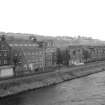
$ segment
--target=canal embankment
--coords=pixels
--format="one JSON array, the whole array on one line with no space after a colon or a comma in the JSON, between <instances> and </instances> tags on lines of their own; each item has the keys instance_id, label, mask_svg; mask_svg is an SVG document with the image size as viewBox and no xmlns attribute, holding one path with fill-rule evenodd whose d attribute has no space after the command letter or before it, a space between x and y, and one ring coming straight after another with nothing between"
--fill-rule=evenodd
<instances>
[{"instance_id":1,"label":"canal embankment","mask_svg":"<svg viewBox=\"0 0 105 105\"><path fill-rule=\"evenodd\" d=\"M0 97L4 97L4 96L16 94L21 92L30 90L39 88L55 84L60 83L64 81L70 80L76 78L84 76L98 72L105 71L105 63L103 60L102 62L98 62L91 64L93 63L85 65L84 65L73 67L68 67L68 68L66 67L58 69L53 72L39 74L28 76L17 78L4 80L0 81Z\"/></svg>"}]
</instances>

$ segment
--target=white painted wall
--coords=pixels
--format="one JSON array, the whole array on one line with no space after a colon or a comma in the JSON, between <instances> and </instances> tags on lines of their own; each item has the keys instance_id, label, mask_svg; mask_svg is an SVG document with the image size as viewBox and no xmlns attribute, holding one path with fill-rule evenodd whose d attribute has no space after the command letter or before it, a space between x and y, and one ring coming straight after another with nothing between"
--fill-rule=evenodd
<instances>
[{"instance_id":1,"label":"white painted wall","mask_svg":"<svg viewBox=\"0 0 105 105\"><path fill-rule=\"evenodd\" d=\"M0 70L0 77L9 77L14 75L13 69L11 68L7 69L4 69Z\"/></svg>"},{"instance_id":2,"label":"white painted wall","mask_svg":"<svg viewBox=\"0 0 105 105\"><path fill-rule=\"evenodd\" d=\"M30 70L33 70L34 69L33 64L34 63L30 63L29 66Z\"/></svg>"}]
</instances>

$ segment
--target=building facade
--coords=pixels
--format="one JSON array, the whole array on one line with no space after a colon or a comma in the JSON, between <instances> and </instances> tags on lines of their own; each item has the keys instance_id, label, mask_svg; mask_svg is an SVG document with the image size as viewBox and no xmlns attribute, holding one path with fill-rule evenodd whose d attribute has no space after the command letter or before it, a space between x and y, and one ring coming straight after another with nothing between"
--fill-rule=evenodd
<instances>
[{"instance_id":1,"label":"building facade","mask_svg":"<svg viewBox=\"0 0 105 105\"><path fill-rule=\"evenodd\" d=\"M71 64L76 65L84 64L83 53L83 47L81 46L69 46L68 49L70 57L69 65L73 65Z\"/></svg>"},{"instance_id":2,"label":"building facade","mask_svg":"<svg viewBox=\"0 0 105 105\"><path fill-rule=\"evenodd\" d=\"M11 58L12 54L12 50L8 43L6 41L4 36L2 36L0 42L0 77L7 77L15 75L14 74L13 66L12 57Z\"/></svg>"},{"instance_id":3,"label":"building facade","mask_svg":"<svg viewBox=\"0 0 105 105\"><path fill-rule=\"evenodd\" d=\"M12 64L11 59L11 48L6 41L4 37L2 37L0 43L0 66L5 65L11 65Z\"/></svg>"},{"instance_id":4,"label":"building facade","mask_svg":"<svg viewBox=\"0 0 105 105\"><path fill-rule=\"evenodd\" d=\"M43 42L44 56L45 61L44 59L45 62L44 63L46 70L48 67L48 69L52 67L55 67L56 65L56 50L55 43L51 40L44 40Z\"/></svg>"}]
</instances>

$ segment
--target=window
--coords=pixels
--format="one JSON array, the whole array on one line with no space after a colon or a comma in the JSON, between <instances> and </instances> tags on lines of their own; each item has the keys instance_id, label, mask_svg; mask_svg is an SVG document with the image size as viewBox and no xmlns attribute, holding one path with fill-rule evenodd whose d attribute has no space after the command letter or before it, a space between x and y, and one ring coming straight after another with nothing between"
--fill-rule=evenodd
<instances>
[{"instance_id":1,"label":"window","mask_svg":"<svg viewBox=\"0 0 105 105\"><path fill-rule=\"evenodd\" d=\"M0 66L1 64L1 59L0 61Z\"/></svg>"},{"instance_id":2,"label":"window","mask_svg":"<svg viewBox=\"0 0 105 105\"><path fill-rule=\"evenodd\" d=\"M23 54L26 55L26 53Z\"/></svg>"},{"instance_id":3,"label":"window","mask_svg":"<svg viewBox=\"0 0 105 105\"><path fill-rule=\"evenodd\" d=\"M5 46L3 45L1 45L1 47L3 50Z\"/></svg>"},{"instance_id":4,"label":"window","mask_svg":"<svg viewBox=\"0 0 105 105\"><path fill-rule=\"evenodd\" d=\"M18 44L14 44L14 46L18 46Z\"/></svg>"},{"instance_id":5,"label":"window","mask_svg":"<svg viewBox=\"0 0 105 105\"><path fill-rule=\"evenodd\" d=\"M11 46L13 46L13 44L8 44Z\"/></svg>"},{"instance_id":6,"label":"window","mask_svg":"<svg viewBox=\"0 0 105 105\"><path fill-rule=\"evenodd\" d=\"M97 50L97 55L98 53L98 48Z\"/></svg>"},{"instance_id":7,"label":"window","mask_svg":"<svg viewBox=\"0 0 105 105\"><path fill-rule=\"evenodd\" d=\"M28 55L31 55L30 51L29 53L28 51Z\"/></svg>"},{"instance_id":8,"label":"window","mask_svg":"<svg viewBox=\"0 0 105 105\"><path fill-rule=\"evenodd\" d=\"M4 56L7 56L7 52L4 52Z\"/></svg>"},{"instance_id":9,"label":"window","mask_svg":"<svg viewBox=\"0 0 105 105\"><path fill-rule=\"evenodd\" d=\"M7 60L4 60L4 64L7 64Z\"/></svg>"},{"instance_id":10,"label":"window","mask_svg":"<svg viewBox=\"0 0 105 105\"><path fill-rule=\"evenodd\" d=\"M32 46L30 43L29 46Z\"/></svg>"},{"instance_id":11,"label":"window","mask_svg":"<svg viewBox=\"0 0 105 105\"><path fill-rule=\"evenodd\" d=\"M25 63L24 67L26 71L27 69L27 65Z\"/></svg>"},{"instance_id":12,"label":"window","mask_svg":"<svg viewBox=\"0 0 105 105\"><path fill-rule=\"evenodd\" d=\"M26 44L24 44L24 46L29 46Z\"/></svg>"},{"instance_id":13,"label":"window","mask_svg":"<svg viewBox=\"0 0 105 105\"><path fill-rule=\"evenodd\" d=\"M19 46L23 46L23 44L19 44Z\"/></svg>"},{"instance_id":14,"label":"window","mask_svg":"<svg viewBox=\"0 0 105 105\"><path fill-rule=\"evenodd\" d=\"M7 56L6 52L4 55L5 56Z\"/></svg>"},{"instance_id":15,"label":"window","mask_svg":"<svg viewBox=\"0 0 105 105\"><path fill-rule=\"evenodd\" d=\"M80 52L80 49L78 49L78 52Z\"/></svg>"},{"instance_id":16,"label":"window","mask_svg":"<svg viewBox=\"0 0 105 105\"><path fill-rule=\"evenodd\" d=\"M73 51L73 55L77 54L76 53L76 51Z\"/></svg>"},{"instance_id":17,"label":"window","mask_svg":"<svg viewBox=\"0 0 105 105\"><path fill-rule=\"evenodd\" d=\"M1 52L0 51L0 56L2 56Z\"/></svg>"},{"instance_id":18,"label":"window","mask_svg":"<svg viewBox=\"0 0 105 105\"><path fill-rule=\"evenodd\" d=\"M17 56L17 53L15 53L14 56Z\"/></svg>"},{"instance_id":19,"label":"window","mask_svg":"<svg viewBox=\"0 0 105 105\"><path fill-rule=\"evenodd\" d=\"M32 46L36 46L34 43Z\"/></svg>"},{"instance_id":20,"label":"window","mask_svg":"<svg viewBox=\"0 0 105 105\"><path fill-rule=\"evenodd\" d=\"M32 52L32 55L34 55L34 52Z\"/></svg>"}]
</instances>

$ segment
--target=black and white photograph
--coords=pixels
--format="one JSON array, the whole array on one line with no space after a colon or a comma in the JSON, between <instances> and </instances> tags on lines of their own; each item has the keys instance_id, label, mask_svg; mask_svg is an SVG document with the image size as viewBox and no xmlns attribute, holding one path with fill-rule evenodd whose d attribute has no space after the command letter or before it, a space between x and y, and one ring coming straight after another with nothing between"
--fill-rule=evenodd
<instances>
[{"instance_id":1,"label":"black and white photograph","mask_svg":"<svg viewBox=\"0 0 105 105\"><path fill-rule=\"evenodd\" d=\"M0 105L105 105L105 0L0 0Z\"/></svg>"}]
</instances>

